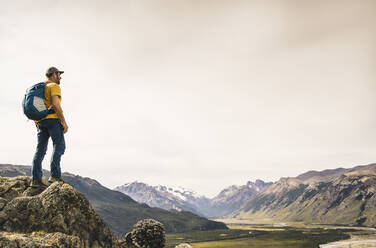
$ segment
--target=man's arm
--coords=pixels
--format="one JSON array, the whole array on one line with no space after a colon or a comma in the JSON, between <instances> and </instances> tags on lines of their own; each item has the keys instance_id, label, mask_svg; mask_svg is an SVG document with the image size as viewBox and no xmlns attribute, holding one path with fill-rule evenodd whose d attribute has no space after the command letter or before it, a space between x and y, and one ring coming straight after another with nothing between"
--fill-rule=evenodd
<instances>
[{"instance_id":1,"label":"man's arm","mask_svg":"<svg viewBox=\"0 0 376 248\"><path fill-rule=\"evenodd\" d=\"M53 95L52 98L52 105L56 113L62 124L64 129L64 133L66 133L68 130L68 126L65 120L62 109L60 103L59 96L57 95Z\"/></svg>"}]
</instances>

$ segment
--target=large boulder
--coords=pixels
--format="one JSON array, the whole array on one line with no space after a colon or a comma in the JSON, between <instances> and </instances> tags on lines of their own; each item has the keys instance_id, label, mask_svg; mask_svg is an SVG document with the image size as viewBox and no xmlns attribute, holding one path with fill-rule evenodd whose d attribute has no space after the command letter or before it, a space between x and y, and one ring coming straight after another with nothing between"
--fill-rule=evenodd
<instances>
[{"instance_id":1,"label":"large boulder","mask_svg":"<svg viewBox=\"0 0 376 248\"><path fill-rule=\"evenodd\" d=\"M136 223L133 228L132 232L126 234L125 236L126 242L130 248L164 248L166 243L165 232L163 224L153 219L145 219Z\"/></svg>"},{"instance_id":2,"label":"large boulder","mask_svg":"<svg viewBox=\"0 0 376 248\"><path fill-rule=\"evenodd\" d=\"M95 212L85 197L71 186L67 183L55 182L45 189L34 189L30 187L31 178L26 176L11 178L0 178L0 247L12 247L12 243L16 239L18 244L25 244L20 247L127 247L123 244L120 244L113 235L110 230Z\"/></svg>"}]
</instances>

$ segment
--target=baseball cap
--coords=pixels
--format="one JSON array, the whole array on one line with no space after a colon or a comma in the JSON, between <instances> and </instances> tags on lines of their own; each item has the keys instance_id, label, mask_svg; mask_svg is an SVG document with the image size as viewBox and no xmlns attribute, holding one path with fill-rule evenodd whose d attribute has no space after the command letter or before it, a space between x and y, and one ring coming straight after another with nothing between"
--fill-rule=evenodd
<instances>
[{"instance_id":1,"label":"baseball cap","mask_svg":"<svg viewBox=\"0 0 376 248\"><path fill-rule=\"evenodd\" d=\"M56 67L51 67L49 68L48 68L45 75L48 77L52 75L52 74L56 72L60 72L61 74L65 72L63 71L58 70Z\"/></svg>"}]
</instances>

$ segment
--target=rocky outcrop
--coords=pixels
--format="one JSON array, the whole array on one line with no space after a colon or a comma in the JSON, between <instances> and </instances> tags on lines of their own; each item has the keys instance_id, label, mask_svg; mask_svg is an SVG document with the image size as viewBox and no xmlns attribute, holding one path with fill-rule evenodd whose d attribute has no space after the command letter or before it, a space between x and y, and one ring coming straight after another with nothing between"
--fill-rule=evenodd
<instances>
[{"instance_id":1,"label":"rocky outcrop","mask_svg":"<svg viewBox=\"0 0 376 248\"><path fill-rule=\"evenodd\" d=\"M35 189L30 187L31 179L32 178L25 176L10 178L0 178L0 247L120 247L127 247L117 241L110 230L95 212L85 197L68 183L56 182L44 189Z\"/></svg>"}]
</instances>

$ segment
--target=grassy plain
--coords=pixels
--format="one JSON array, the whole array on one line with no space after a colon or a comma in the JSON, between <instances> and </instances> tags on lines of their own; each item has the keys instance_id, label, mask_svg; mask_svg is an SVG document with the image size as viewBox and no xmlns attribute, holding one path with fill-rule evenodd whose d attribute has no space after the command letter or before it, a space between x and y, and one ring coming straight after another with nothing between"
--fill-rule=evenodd
<instances>
[{"instance_id":1,"label":"grassy plain","mask_svg":"<svg viewBox=\"0 0 376 248\"><path fill-rule=\"evenodd\" d=\"M316 248L319 244L323 244L334 241L346 239L351 237L346 233L350 230L345 231L337 229L300 229L288 227L275 229L271 228L262 227L263 230L242 230L236 229L222 230L204 231L180 234L171 234L167 235L167 247L171 248L180 243L190 243L196 248L240 248L244 247L263 248L275 247L282 248Z\"/></svg>"},{"instance_id":2,"label":"grassy plain","mask_svg":"<svg viewBox=\"0 0 376 248\"><path fill-rule=\"evenodd\" d=\"M255 248L316 248L320 245L335 241L348 239L354 235L358 235L362 236L369 232L376 233L373 231L361 230L357 230L350 227L305 225L304 223L295 223L295 225L291 226L292 223L277 223L257 224L244 221L225 221L230 229L226 230L201 231L179 234L167 234L167 248L171 248L180 243L189 243L196 248L246 248L244 247Z\"/></svg>"}]
</instances>

